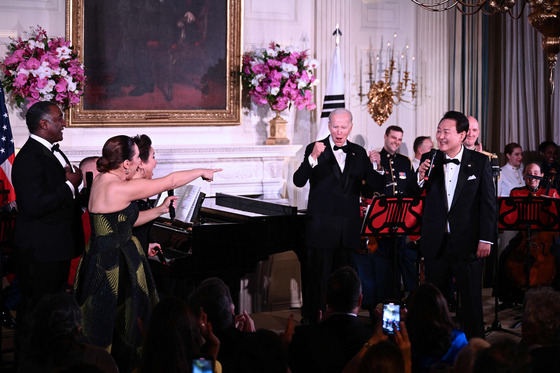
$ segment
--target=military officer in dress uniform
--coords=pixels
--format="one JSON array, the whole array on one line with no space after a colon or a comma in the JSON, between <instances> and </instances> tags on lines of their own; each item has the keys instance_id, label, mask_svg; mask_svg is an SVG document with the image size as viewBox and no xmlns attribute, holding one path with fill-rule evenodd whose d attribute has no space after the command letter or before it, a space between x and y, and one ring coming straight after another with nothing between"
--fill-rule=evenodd
<instances>
[{"instance_id":1,"label":"military officer in dress uniform","mask_svg":"<svg viewBox=\"0 0 560 373\"><path fill-rule=\"evenodd\" d=\"M405 237L397 237L397 255L398 261L397 272L397 284L394 275L395 240L391 238L377 238L377 251L370 253L353 253L353 260L362 282L363 292L363 299L362 304L364 308L371 310L380 302L387 299L400 298L400 294L395 293L395 289L400 287L400 275L402 275L406 291L410 291L416 287L417 278L415 261L417 256L417 252L404 252ZM385 133L383 149L379 152L382 166L380 172L384 178L384 187L382 194L386 196L413 196L417 189L417 183L410 159L402 154L397 153L402 142L403 130L400 126L388 126ZM364 187L363 194L366 198L372 198L373 194L370 189Z\"/></svg>"}]
</instances>

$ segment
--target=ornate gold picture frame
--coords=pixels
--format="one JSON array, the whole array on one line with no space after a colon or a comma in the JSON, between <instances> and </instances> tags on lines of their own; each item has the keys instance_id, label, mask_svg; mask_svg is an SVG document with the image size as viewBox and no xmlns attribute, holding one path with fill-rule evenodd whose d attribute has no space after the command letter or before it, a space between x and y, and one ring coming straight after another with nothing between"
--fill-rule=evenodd
<instances>
[{"instance_id":1,"label":"ornate gold picture frame","mask_svg":"<svg viewBox=\"0 0 560 373\"><path fill-rule=\"evenodd\" d=\"M165 0L148 2L137 0L68 0L66 14L66 33L84 63L87 78L85 90L79 104L67 112L67 121L70 126L98 127L113 126L219 126L239 125L241 121L241 88L239 75L241 60L241 40L242 0Z\"/></svg>"}]
</instances>

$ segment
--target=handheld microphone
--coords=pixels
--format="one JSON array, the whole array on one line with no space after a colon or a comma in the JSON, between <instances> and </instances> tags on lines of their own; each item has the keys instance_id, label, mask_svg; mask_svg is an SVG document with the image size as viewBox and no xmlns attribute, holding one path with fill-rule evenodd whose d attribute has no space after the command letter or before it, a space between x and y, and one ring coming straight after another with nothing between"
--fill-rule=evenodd
<instances>
[{"instance_id":1,"label":"handheld microphone","mask_svg":"<svg viewBox=\"0 0 560 373\"><path fill-rule=\"evenodd\" d=\"M434 149L432 148L429 153L428 157L430 158L430 166L424 178L424 181L427 181L429 178L431 174L434 164L435 157L437 153L436 149Z\"/></svg>"},{"instance_id":2,"label":"handheld microphone","mask_svg":"<svg viewBox=\"0 0 560 373\"><path fill-rule=\"evenodd\" d=\"M525 173L524 178L526 178L539 180L543 180L546 178L534 175L526 174Z\"/></svg>"},{"instance_id":3,"label":"handheld microphone","mask_svg":"<svg viewBox=\"0 0 560 373\"><path fill-rule=\"evenodd\" d=\"M169 208L169 213L171 222L173 223L176 215L175 206L174 208L173 203L170 203ZM174 190L172 189L171 188L168 192L168 196L174 196Z\"/></svg>"},{"instance_id":4,"label":"handheld microphone","mask_svg":"<svg viewBox=\"0 0 560 373\"><path fill-rule=\"evenodd\" d=\"M80 203L84 209L87 209L90 196L93 179L93 172L89 171L85 173L85 182L83 187L81 191L80 192Z\"/></svg>"},{"instance_id":5,"label":"handheld microphone","mask_svg":"<svg viewBox=\"0 0 560 373\"><path fill-rule=\"evenodd\" d=\"M494 158L491 158L491 166L494 177L498 177L499 178L501 170L500 171L499 160L496 156L496 158L492 157Z\"/></svg>"},{"instance_id":6,"label":"handheld microphone","mask_svg":"<svg viewBox=\"0 0 560 373\"><path fill-rule=\"evenodd\" d=\"M156 249L156 255L158 259L159 259L163 266L165 266L167 265L167 261L163 253L161 248L157 248L159 249Z\"/></svg>"},{"instance_id":7,"label":"handheld microphone","mask_svg":"<svg viewBox=\"0 0 560 373\"><path fill-rule=\"evenodd\" d=\"M86 175L86 187L89 189L91 189L92 184L93 180L93 172L91 171L87 171L85 177Z\"/></svg>"},{"instance_id":8,"label":"handheld microphone","mask_svg":"<svg viewBox=\"0 0 560 373\"><path fill-rule=\"evenodd\" d=\"M377 162L372 162L373 168L375 170L377 170L378 167ZM373 145L371 148L372 151L374 151Z\"/></svg>"}]
</instances>

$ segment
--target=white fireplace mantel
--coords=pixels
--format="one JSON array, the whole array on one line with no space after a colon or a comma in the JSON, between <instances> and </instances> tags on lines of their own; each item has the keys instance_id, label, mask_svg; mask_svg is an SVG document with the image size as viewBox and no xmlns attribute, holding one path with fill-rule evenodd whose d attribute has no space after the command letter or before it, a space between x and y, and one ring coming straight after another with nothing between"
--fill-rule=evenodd
<instances>
[{"instance_id":1,"label":"white fireplace mantel","mask_svg":"<svg viewBox=\"0 0 560 373\"><path fill-rule=\"evenodd\" d=\"M209 145L183 146L179 145L162 147L155 145L155 156L158 163L154 173L154 177L160 177L174 171L196 168L220 168L224 170L216 174L213 182L208 183L198 178L192 183L202 187L202 191L208 196L214 196L217 192L238 195L261 195L267 199L286 198L286 181L288 174L288 163L295 155L302 145L269 145L265 146L253 145ZM101 155L101 148L64 148L65 153L73 164L78 165L80 160L88 156Z\"/></svg>"}]
</instances>

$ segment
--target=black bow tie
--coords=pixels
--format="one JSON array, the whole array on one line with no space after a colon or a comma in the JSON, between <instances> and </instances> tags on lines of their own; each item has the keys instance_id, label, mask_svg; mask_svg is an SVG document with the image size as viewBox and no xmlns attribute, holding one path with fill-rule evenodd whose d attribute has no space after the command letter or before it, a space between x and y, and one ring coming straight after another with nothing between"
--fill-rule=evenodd
<instances>
[{"instance_id":1,"label":"black bow tie","mask_svg":"<svg viewBox=\"0 0 560 373\"><path fill-rule=\"evenodd\" d=\"M65 161L68 165L72 165L71 164L69 160L65 154L60 150L60 147L58 143L53 145L52 144L51 151L54 153L56 151L60 153Z\"/></svg>"},{"instance_id":2,"label":"black bow tie","mask_svg":"<svg viewBox=\"0 0 560 373\"><path fill-rule=\"evenodd\" d=\"M443 164L453 163L457 165L460 165L460 161L457 159L451 159L447 158L443 160Z\"/></svg>"},{"instance_id":3,"label":"black bow tie","mask_svg":"<svg viewBox=\"0 0 560 373\"><path fill-rule=\"evenodd\" d=\"M335 151L336 151L340 149L341 150L346 153L348 151L348 147L347 145L341 146L340 147L336 145L335 144L333 148L334 150Z\"/></svg>"}]
</instances>

